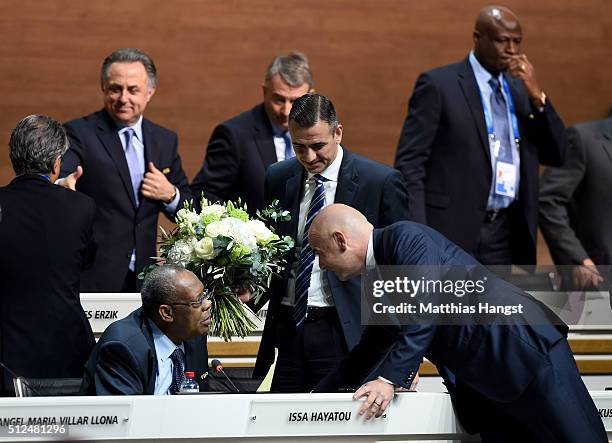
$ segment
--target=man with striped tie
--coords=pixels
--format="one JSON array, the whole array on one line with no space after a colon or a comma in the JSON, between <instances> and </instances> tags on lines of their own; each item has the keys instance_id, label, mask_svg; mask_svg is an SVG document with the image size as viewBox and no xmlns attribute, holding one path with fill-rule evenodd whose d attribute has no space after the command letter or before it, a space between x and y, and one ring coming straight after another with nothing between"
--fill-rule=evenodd
<instances>
[{"instance_id":1,"label":"man with striped tie","mask_svg":"<svg viewBox=\"0 0 612 443\"><path fill-rule=\"evenodd\" d=\"M317 257L308 244L307 231L313 217L325 206L332 203L343 203L361 211L374 226L382 227L407 218L408 213L406 189L401 174L389 167L348 151L340 145L343 128L338 121L334 107L330 100L320 94L310 93L296 99L289 115L289 128L296 157L270 166L266 174L265 190L267 202L278 199L282 207L291 211L292 219L277 226L279 235L289 235L296 239L296 248L289 258L287 270L282 281L275 282L268 293L269 307L254 376L265 375L273 360L275 347L279 351L271 391L280 392L306 392L311 390L359 340L362 330L360 315L360 277L342 282L332 273L320 269Z\"/></svg>"}]
</instances>

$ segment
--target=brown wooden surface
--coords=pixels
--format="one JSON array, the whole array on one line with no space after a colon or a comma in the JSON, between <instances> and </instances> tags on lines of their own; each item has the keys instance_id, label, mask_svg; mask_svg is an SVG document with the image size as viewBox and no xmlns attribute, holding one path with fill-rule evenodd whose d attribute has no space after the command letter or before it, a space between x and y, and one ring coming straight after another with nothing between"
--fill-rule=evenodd
<instances>
[{"instance_id":1,"label":"brown wooden surface","mask_svg":"<svg viewBox=\"0 0 612 443\"><path fill-rule=\"evenodd\" d=\"M61 0L3 0L0 4L0 67L0 142L4 147L16 122L27 114L44 113L63 121L84 115L100 108L99 68L104 57L120 46L136 46L153 56L159 71L159 88L146 113L147 117L178 132L180 139L180 150L188 176L192 179L201 164L207 140L215 124L257 104L262 96L260 86L266 66L274 55L297 48L309 55L315 76L315 88L333 99L345 128L345 143L350 149L391 165L414 80L421 71L464 58L470 48L473 23L482 1L433 0L425 2L413 0L328 1L263 0L235 1L189 0L177 2L147 0L88 2ZM534 65L541 84L567 124L603 116L612 102L612 60L610 54L612 3L608 0L512 0L504 2L521 17L524 35L524 50ZM13 176L5 147L0 155L0 186L8 183Z\"/></svg>"},{"instance_id":2,"label":"brown wooden surface","mask_svg":"<svg viewBox=\"0 0 612 443\"><path fill-rule=\"evenodd\" d=\"M578 367L582 375L612 375L612 336L608 337L588 338L571 338L568 340L571 348L576 357ZM208 346L209 354L211 358L235 357L250 358L256 357L259 345L259 341L216 342L209 341ZM433 364L428 361L424 361L421 365L419 371L420 375L425 376L433 376L438 375L437 370ZM252 367L253 364L238 363L229 361L223 364L229 367ZM598 359L587 359L584 355L600 355L604 358Z\"/></svg>"}]
</instances>

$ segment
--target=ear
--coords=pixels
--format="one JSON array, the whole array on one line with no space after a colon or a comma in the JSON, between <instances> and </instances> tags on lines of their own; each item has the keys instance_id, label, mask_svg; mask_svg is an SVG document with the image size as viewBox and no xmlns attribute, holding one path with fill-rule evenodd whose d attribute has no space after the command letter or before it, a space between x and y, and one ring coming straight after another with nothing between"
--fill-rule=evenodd
<instances>
[{"instance_id":1,"label":"ear","mask_svg":"<svg viewBox=\"0 0 612 443\"><path fill-rule=\"evenodd\" d=\"M478 30L474 30L473 35L473 40L474 48L476 48L477 47L480 36L480 32Z\"/></svg>"},{"instance_id":2,"label":"ear","mask_svg":"<svg viewBox=\"0 0 612 443\"><path fill-rule=\"evenodd\" d=\"M173 314L173 310L172 306L168 305L160 305L158 309L158 313L161 319L166 322L173 322L174 320Z\"/></svg>"},{"instance_id":3,"label":"ear","mask_svg":"<svg viewBox=\"0 0 612 443\"><path fill-rule=\"evenodd\" d=\"M262 88L262 95L265 99L265 96L267 92L267 86L265 82L264 83L263 82L261 86Z\"/></svg>"},{"instance_id":4,"label":"ear","mask_svg":"<svg viewBox=\"0 0 612 443\"><path fill-rule=\"evenodd\" d=\"M334 137L336 141L337 144L340 144L342 139L343 129L343 127L339 122L335 131Z\"/></svg>"},{"instance_id":5,"label":"ear","mask_svg":"<svg viewBox=\"0 0 612 443\"><path fill-rule=\"evenodd\" d=\"M346 237L343 233L339 231L335 231L332 235L333 240L336 245L340 251L342 253L346 251L347 249L347 241Z\"/></svg>"},{"instance_id":6,"label":"ear","mask_svg":"<svg viewBox=\"0 0 612 443\"><path fill-rule=\"evenodd\" d=\"M147 104L156 92L156 88L155 86L153 87L149 87L147 90Z\"/></svg>"}]
</instances>

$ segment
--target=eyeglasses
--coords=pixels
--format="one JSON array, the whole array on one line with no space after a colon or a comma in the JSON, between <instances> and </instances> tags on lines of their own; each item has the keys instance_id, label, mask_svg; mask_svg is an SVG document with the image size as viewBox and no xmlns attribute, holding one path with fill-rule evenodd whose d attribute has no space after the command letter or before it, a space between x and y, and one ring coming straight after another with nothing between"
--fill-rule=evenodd
<instances>
[{"instance_id":1,"label":"eyeglasses","mask_svg":"<svg viewBox=\"0 0 612 443\"><path fill-rule=\"evenodd\" d=\"M212 292L208 290L204 290L202 294L196 301L188 302L181 302L169 303L169 305L181 305L190 306L195 309L200 308L205 301L211 299L213 294L212 293Z\"/></svg>"}]
</instances>

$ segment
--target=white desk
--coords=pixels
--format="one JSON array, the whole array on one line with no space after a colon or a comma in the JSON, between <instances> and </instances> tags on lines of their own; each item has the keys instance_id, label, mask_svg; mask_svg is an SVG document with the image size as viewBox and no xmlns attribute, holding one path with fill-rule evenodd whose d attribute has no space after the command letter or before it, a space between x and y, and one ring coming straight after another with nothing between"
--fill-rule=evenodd
<instances>
[{"instance_id":1,"label":"white desk","mask_svg":"<svg viewBox=\"0 0 612 443\"><path fill-rule=\"evenodd\" d=\"M403 441L477 441L463 433L457 421L448 395L437 393L402 393L397 396L385 417L366 422L356 414L360 402L351 401L351 394L209 394L185 396L70 397L24 398L0 398L0 441L23 441L67 439L109 441L156 441L173 442L195 440L215 442L232 441L253 443L272 442L319 442L324 441L347 442ZM32 417L59 425L63 419L69 422L64 427L68 434L33 435L29 434L9 434L8 420L18 428L25 428ZM591 393L603 419L608 435L612 437L612 392L598 391Z\"/></svg>"}]
</instances>

